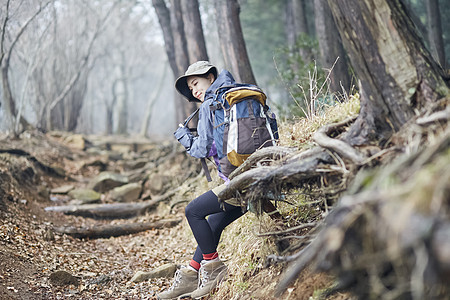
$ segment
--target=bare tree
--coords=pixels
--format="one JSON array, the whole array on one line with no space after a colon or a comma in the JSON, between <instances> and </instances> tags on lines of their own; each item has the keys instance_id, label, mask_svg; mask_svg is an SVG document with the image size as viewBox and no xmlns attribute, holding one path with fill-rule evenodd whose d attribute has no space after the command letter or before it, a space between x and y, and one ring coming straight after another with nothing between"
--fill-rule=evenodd
<instances>
[{"instance_id":1,"label":"bare tree","mask_svg":"<svg viewBox=\"0 0 450 300\"><path fill-rule=\"evenodd\" d=\"M215 3L216 20L219 34L220 44L226 67L229 69L237 81L256 84L256 81L252 70L247 51L239 17L240 9L239 4L237 0L217 0Z\"/></svg>"},{"instance_id":2,"label":"bare tree","mask_svg":"<svg viewBox=\"0 0 450 300\"><path fill-rule=\"evenodd\" d=\"M343 87L347 93L350 89L351 81L348 65L349 63L344 49L342 45L341 39L335 23L330 9L326 0L314 0L315 18L315 22L316 32L319 43L321 67L330 69L333 68L330 75L330 81L329 88L330 92L335 93L343 92L342 89Z\"/></svg>"},{"instance_id":3,"label":"bare tree","mask_svg":"<svg viewBox=\"0 0 450 300\"><path fill-rule=\"evenodd\" d=\"M290 47L294 47L296 43L298 37L302 34L309 34L306 19L306 11L304 5L304 0L287 0L285 9L286 11L285 27L288 45Z\"/></svg>"},{"instance_id":4,"label":"bare tree","mask_svg":"<svg viewBox=\"0 0 450 300\"><path fill-rule=\"evenodd\" d=\"M171 6L169 11L164 0L153 0L152 2L158 17L163 33L165 44L165 48L174 77L176 78L183 74L193 60L203 59L207 59L206 48L198 10L198 3L184 3L189 1L183 1L183 6L179 0L171 0ZM193 111L196 107L195 103L188 103L177 94L175 98L177 111L176 112L178 122L182 120ZM186 27L184 23L184 18L188 21L189 28L186 34ZM200 45L193 46L196 43ZM188 11L183 11L183 8ZM187 46L189 43L189 49Z\"/></svg>"},{"instance_id":5,"label":"bare tree","mask_svg":"<svg viewBox=\"0 0 450 300\"><path fill-rule=\"evenodd\" d=\"M63 129L67 131L72 131L76 128L79 115L83 102L86 89L88 75L94 64L95 58L90 58L93 54L93 47L113 11L119 2L113 2L104 15L95 21L93 33L89 33L90 29L90 24L86 21L84 31L80 33L82 38L89 36L88 40L83 42L87 45L86 50L79 50L74 53L75 59L78 60L77 67L71 72L70 76L58 92L49 103L46 103L46 118L45 127L48 131L54 128ZM61 81L61 75L55 74L55 82ZM91 8L87 5L85 13L87 14ZM78 14L73 17L77 18Z\"/></svg>"},{"instance_id":6,"label":"bare tree","mask_svg":"<svg viewBox=\"0 0 450 300\"><path fill-rule=\"evenodd\" d=\"M1 31L0 48L0 65L2 78L3 102L7 116L9 120L9 126L15 136L18 133L15 129L15 121L18 113L16 106L15 98L12 92L9 79L10 63L12 54L19 40L32 22L52 1L48 1L44 3L40 3L39 8L21 25L16 33L7 33L8 26L10 21L9 17L11 1L7 0L6 5L4 18ZM20 123L23 128L27 128L30 124L20 115ZM9 46L6 45L6 39L7 35L13 36L12 40Z\"/></svg>"}]
</instances>

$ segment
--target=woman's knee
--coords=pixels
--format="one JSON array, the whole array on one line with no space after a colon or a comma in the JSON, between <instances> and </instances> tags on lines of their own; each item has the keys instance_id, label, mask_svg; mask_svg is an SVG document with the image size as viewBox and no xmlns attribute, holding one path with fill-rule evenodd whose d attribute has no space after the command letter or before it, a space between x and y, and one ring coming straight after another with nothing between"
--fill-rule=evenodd
<instances>
[{"instance_id":1,"label":"woman's knee","mask_svg":"<svg viewBox=\"0 0 450 300\"><path fill-rule=\"evenodd\" d=\"M185 208L185 215L187 219L192 218L195 214L195 208L194 210L193 206L191 201Z\"/></svg>"}]
</instances>

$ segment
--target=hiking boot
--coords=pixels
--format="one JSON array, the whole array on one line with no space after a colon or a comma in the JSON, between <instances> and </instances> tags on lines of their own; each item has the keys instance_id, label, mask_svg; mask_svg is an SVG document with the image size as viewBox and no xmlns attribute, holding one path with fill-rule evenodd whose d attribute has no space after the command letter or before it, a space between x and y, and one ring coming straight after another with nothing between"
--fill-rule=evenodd
<instances>
[{"instance_id":1,"label":"hiking boot","mask_svg":"<svg viewBox=\"0 0 450 300\"><path fill-rule=\"evenodd\" d=\"M157 295L157 299L161 300L178 299L191 296L191 294L198 286L198 273L191 268L183 267L176 271L173 284L168 290L161 293Z\"/></svg>"},{"instance_id":2,"label":"hiking boot","mask_svg":"<svg viewBox=\"0 0 450 300\"><path fill-rule=\"evenodd\" d=\"M192 291L191 297L194 299L199 299L210 294L222 280L227 272L227 268L225 264L219 259L210 261L203 260L201 263L201 266L199 271L200 279L198 288L193 292Z\"/></svg>"}]
</instances>

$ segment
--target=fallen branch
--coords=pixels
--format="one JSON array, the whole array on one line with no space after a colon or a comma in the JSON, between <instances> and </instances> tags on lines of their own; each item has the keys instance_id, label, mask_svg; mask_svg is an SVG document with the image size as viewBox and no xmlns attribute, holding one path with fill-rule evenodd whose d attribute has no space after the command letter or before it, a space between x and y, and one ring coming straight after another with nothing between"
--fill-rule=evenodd
<instances>
[{"instance_id":1,"label":"fallen branch","mask_svg":"<svg viewBox=\"0 0 450 300\"><path fill-rule=\"evenodd\" d=\"M162 220L149 223L133 223L127 224L107 225L103 225L91 227L78 228L72 227L55 227L54 230L55 232L69 235L76 238L92 238L90 239L115 237L123 235L127 235L144 231L151 229L156 229L168 227L172 227L176 225L181 222L181 218L176 220Z\"/></svg>"},{"instance_id":2,"label":"fallen branch","mask_svg":"<svg viewBox=\"0 0 450 300\"><path fill-rule=\"evenodd\" d=\"M74 215L86 217L97 218L106 218L110 219L117 218L127 218L142 214L151 209L155 207L162 200L158 199L152 199L152 200L140 202L132 203L123 203L101 204L70 205L64 206L58 206L46 207L44 211L55 212L61 212L70 215Z\"/></svg>"}]
</instances>

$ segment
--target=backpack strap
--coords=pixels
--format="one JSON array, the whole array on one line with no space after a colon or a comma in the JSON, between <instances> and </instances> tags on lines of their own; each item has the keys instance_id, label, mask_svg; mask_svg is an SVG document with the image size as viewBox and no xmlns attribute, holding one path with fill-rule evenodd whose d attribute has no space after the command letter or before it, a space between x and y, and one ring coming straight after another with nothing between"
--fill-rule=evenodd
<instances>
[{"instance_id":1,"label":"backpack strap","mask_svg":"<svg viewBox=\"0 0 450 300\"><path fill-rule=\"evenodd\" d=\"M206 178L208 182L211 182L212 180L209 170L206 163L206 159L205 158L201 158L201 161L202 167L205 173Z\"/></svg>"}]
</instances>

